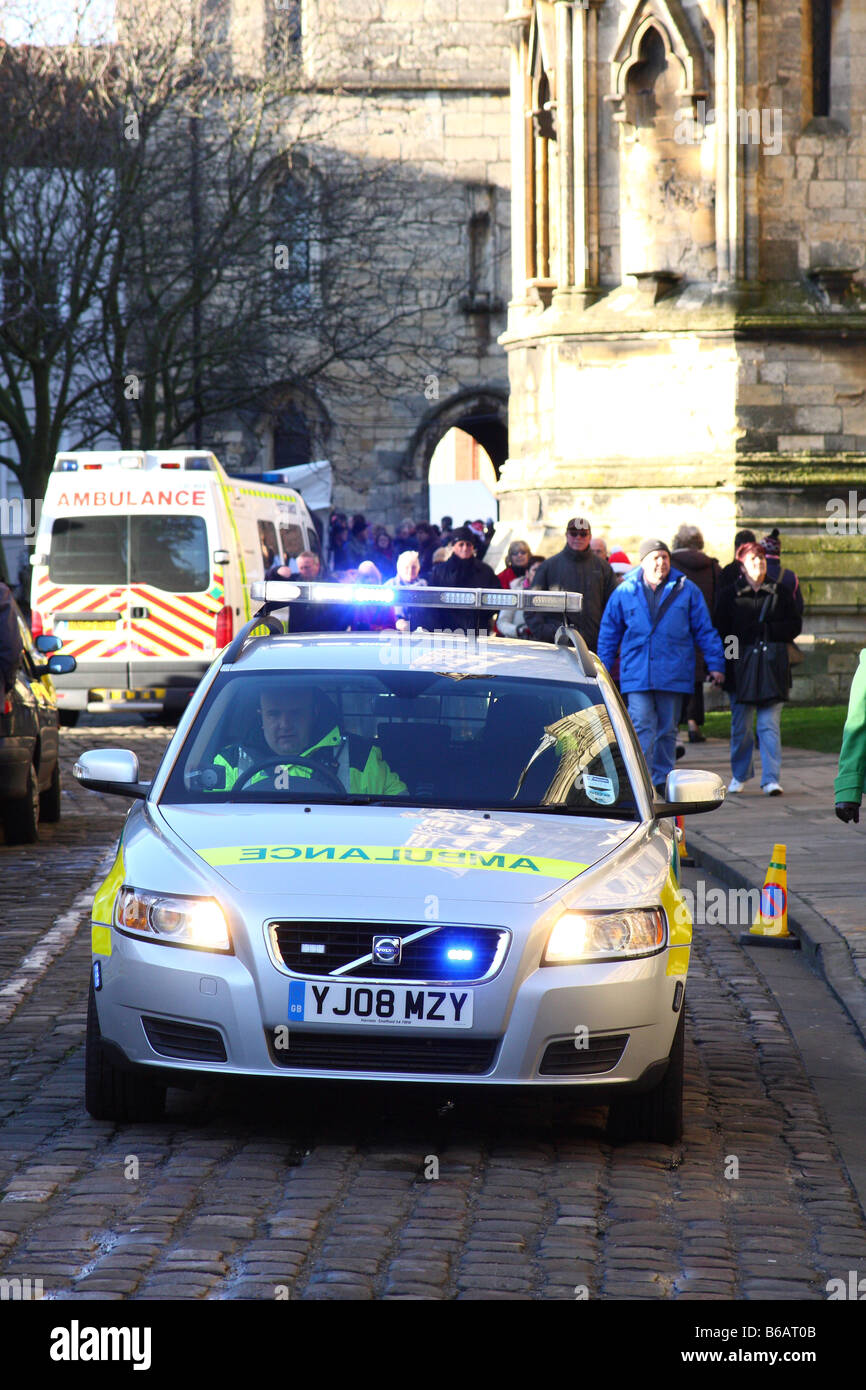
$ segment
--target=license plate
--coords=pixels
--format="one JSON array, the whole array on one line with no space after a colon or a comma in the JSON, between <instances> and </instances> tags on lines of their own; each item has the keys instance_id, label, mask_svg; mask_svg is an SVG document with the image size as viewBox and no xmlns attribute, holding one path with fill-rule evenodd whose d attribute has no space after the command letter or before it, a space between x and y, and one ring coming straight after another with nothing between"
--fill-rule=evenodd
<instances>
[{"instance_id":1,"label":"license plate","mask_svg":"<svg viewBox=\"0 0 866 1390\"><path fill-rule=\"evenodd\" d=\"M460 987L437 989L429 987L329 984L296 981L290 985L288 1015L290 1021L321 1022L356 1025L362 1023L454 1028L471 1028L473 1015L473 993Z\"/></svg>"},{"instance_id":2,"label":"license plate","mask_svg":"<svg viewBox=\"0 0 866 1390\"><path fill-rule=\"evenodd\" d=\"M60 621L56 625L58 635L62 632L103 630L114 631L117 623L113 620L97 620L93 621L77 620Z\"/></svg>"}]
</instances>

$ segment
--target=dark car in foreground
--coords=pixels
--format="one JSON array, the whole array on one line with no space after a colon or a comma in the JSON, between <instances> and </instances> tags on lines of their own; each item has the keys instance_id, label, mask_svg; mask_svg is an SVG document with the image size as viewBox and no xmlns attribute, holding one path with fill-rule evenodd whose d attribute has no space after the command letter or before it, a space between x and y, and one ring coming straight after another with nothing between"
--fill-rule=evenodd
<instances>
[{"instance_id":1,"label":"dark car in foreground","mask_svg":"<svg viewBox=\"0 0 866 1390\"><path fill-rule=\"evenodd\" d=\"M58 718L56 697L51 675L69 673L75 669L75 658L57 654L62 644L59 638L46 636L34 639L16 606L16 615L23 646L23 650L14 681L0 704L0 818L8 844L32 843L37 840L40 819L50 823L59 820L61 811Z\"/></svg>"}]
</instances>

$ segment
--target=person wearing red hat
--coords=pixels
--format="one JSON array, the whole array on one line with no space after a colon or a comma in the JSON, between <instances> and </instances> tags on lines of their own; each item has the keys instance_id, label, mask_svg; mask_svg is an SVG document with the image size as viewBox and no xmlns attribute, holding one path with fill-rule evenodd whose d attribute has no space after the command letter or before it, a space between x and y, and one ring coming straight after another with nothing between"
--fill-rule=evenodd
<instances>
[{"instance_id":1,"label":"person wearing red hat","mask_svg":"<svg viewBox=\"0 0 866 1390\"><path fill-rule=\"evenodd\" d=\"M764 547L756 542L746 542L735 553L743 574L738 582L719 591L712 621L727 646L735 639L734 652L739 655L763 638L774 643L792 643L801 631L801 620L788 588L768 579ZM729 695L731 706L731 777L728 783L728 793L740 793L754 774L753 758L756 726L762 768L761 787L765 794L775 796L784 793L780 782L782 750L780 724L783 698L759 704L743 702L737 695L737 660L732 657L726 661L725 689Z\"/></svg>"}]
</instances>

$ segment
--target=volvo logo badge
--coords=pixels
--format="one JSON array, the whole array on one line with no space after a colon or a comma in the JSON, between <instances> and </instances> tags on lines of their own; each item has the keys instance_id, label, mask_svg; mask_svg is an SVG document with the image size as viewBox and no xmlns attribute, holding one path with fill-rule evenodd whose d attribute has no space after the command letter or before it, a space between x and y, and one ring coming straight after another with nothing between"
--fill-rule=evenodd
<instances>
[{"instance_id":1,"label":"volvo logo badge","mask_svg":"<svg viewBox=\"0 0 866 1390\"><path fill-rule=\"evenodd\" d=\"M401 960L402 948L402 938L398 936L387 936L383 935L373 937L372 950L372 956L375 963L387 965L399 964Z\"/></svg>"}]
</instances>

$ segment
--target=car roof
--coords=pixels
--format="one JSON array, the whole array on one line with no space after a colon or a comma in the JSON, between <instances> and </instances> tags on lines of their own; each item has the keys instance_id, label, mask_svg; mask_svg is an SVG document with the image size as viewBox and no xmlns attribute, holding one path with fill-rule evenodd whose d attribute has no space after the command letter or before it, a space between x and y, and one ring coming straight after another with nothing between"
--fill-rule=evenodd
<instances>
[{"instance_id":1,"label":"car roof","mask_svg":"<svg viewBox=\"0 0 866 1390\"><path fill-rule=\"evenodd\" d=\"M594 677L585 676L573 648L522 639L476 637L459 632L435 634L417 631L410 634L349 633L307 634L262 637L249 643L233 664L223 663L223 669L253 673L298 669L329 671L413 670L450 671L481 675L507 675L515 678L596 683Z\"/></svg>"}]
</instances>

